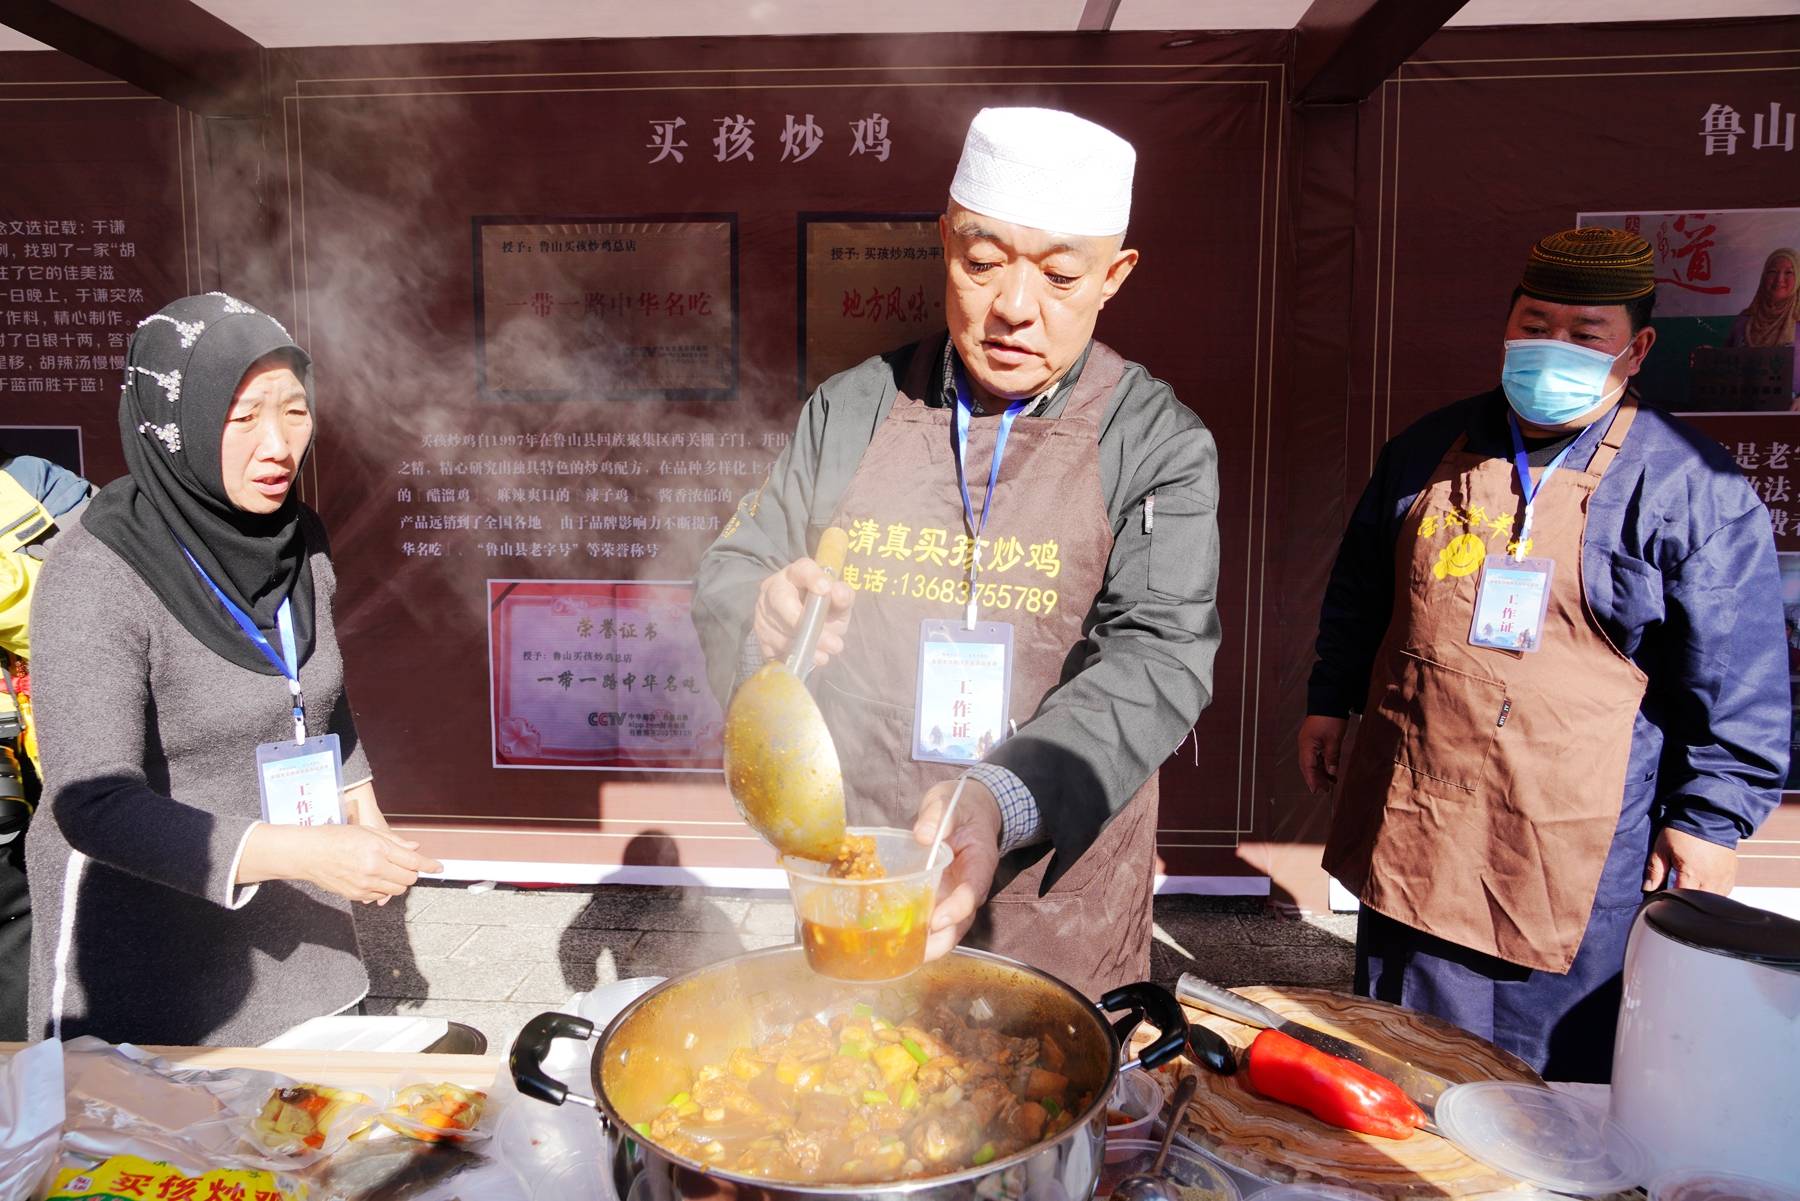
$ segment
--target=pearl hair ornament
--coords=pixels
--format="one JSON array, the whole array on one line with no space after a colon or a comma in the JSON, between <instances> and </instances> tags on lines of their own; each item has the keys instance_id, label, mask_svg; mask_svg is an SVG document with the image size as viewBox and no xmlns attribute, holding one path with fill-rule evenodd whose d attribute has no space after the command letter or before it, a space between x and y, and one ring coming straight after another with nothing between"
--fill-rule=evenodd
<instances>
[{"instance_id":1,"label":"pearl hair ornament","mask_svg":"<svg viewBox=\"0 0 1800 1201\"><path fill-rule=\"evenodd\" d=\"M206 326L205 321L181 322L163 313L156 313L145 318L137 324L140 329L153 322L162 321L175 326L180 337L180 344L183 349L191 349Z\"/></svg>"},{"instance_id":2,"label":"pearl hair ornament","mask_svg":"<svg viewBox=\"0 0 1800 1201\"><path fill-rule=\"evenodd\" d=\"M139 366L133 366L131 370L137 373L151 376L165 391L168 402L173 406L179 402L182 383L181 373L178 369L165 373Z\"/></svg>"},{"instance_id":3,"label":"pearl hair ornament","mask_svg":"<svg viewBox=\"0 0 1800 1201\"><path fill-rule=\"evenodd\" d=\"M222 291L208 292L206 295L220 298L223 302L223 311L227 314L258 315L265 317L291 342L292 338L285 326L272 316Z\"/></svg>"},{"instance_id":4,"label":"pearl hair ornament","mask_svg":"<svg viewBox=\"0 0 1800 1201\"><path fill-rule=\"evenodd\" d=\"M158 425L145 421L136 428L140 434L148 434L161 442L171 454L180 450L182 445L179 427L175 422Z\"/></svg>"}]
</instances>

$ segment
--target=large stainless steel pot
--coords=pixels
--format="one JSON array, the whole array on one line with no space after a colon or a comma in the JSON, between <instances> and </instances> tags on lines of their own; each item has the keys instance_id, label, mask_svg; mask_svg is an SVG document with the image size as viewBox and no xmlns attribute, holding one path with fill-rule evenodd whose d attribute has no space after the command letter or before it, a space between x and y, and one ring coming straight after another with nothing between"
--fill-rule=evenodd
<instances>
[{"instance_id":1,"label":"large stainless steel pot","mask_svg":"<svg viewBox=\"0 0 1800 1201\"><path fill-rule=\"evenodd\" d=\"M556 1105L574 1099L599 1113L607 1145L609 1179L618 1201L780 1201L851 1196L916 1201L1088 1201L1099 1178L1104 1141L1106 1103L1121 1072L1157 1066L1181 1052L1188 1034L1184 1013L1172 994L1152 984L1131 984L1105 995L1098 1006L1047 973L995 955L962 948L895 983L854 985L819 977L807 968L801 947L787 946L742 955L667 982L632 1002L601 1033L591 1064L592 1097L578 1094L546 1074L541 1063L556 1038L592 1039L594 1024L576 1016L547 1012L528 1023L511 1048L510 1069L520 1093ZM1017 1037L1053 1033L1070 1050L1066 1074L1093 1098L1068 1129L1013 1156L955 1173L880 1185L814 1185L781 1183L720 1170L667 1151L632 1131L633 1124L652 1117L700 1066L807 1017L840 1013L860 1000L905 1011L921 1004L950 1003L973 1021ZM1147 1019L1159 1036L1127 1064L1120 1060L1134 1027Z\"/></svg>"}]
</instances>

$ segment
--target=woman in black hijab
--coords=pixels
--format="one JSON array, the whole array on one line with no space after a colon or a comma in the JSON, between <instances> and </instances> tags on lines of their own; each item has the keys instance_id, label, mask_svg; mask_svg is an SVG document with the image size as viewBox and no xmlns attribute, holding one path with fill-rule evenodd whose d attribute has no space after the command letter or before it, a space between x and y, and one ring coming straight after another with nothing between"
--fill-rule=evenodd
<instances>
[{"instance_id":1,"label":"woman in black hijab","mask_svg":"<svg viewBox=\"0 0 1800 1201\"><path fill-rule=\"evenodd\" d=\"M131 343L119 417L129 475L104 488L56 546L33 596L35 703L45 780L43 813L28 834L28 858L39 918L33 934L31 1021L35 1034L147 1043L257 1045L310 1018L354 1008L367 992L349 902L384 903L439 866L385 826L350 712L330 607L335 582L322 525L293 493L313 433L308 357L273 318L222 292L181 299L142 322Z\"/></svg>"}]
</instances>

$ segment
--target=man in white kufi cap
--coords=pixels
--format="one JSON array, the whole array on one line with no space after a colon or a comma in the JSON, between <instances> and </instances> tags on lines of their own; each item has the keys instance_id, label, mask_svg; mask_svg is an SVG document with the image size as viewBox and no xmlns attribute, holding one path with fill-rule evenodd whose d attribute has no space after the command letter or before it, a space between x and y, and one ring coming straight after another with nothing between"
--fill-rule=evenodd
<instances>
[{"instance_id":1,"label":"man in white kufi cap","mask_svg":"<svg viewBox=\"0 0 1800 1201\"><path fill-rule=\"evenodd\" d=\"M1135 268L1139 252L1124 247L1136 154L1117 134L1067 112L1036 108L986 108L973 118L939 226L945 254L947 331L829 378L806 404L792 442L701 562L693 612L721 698L760 661L788 653L807 594L830 594L832 607L812 681L842 763L850 824L908 826L926 843L960 776L967 775L948 840L955 854L929 925L928 956L943 955L962 938L1046 969L1091 995L1148 975L1158 766L1183 740L1210 697L1217 622L1216 452L1210 434L1169 388L1092 337L1098 315ZM834 581L810 556L830 524L851 534L844 578Z\"/></svg>"}]
</instances>

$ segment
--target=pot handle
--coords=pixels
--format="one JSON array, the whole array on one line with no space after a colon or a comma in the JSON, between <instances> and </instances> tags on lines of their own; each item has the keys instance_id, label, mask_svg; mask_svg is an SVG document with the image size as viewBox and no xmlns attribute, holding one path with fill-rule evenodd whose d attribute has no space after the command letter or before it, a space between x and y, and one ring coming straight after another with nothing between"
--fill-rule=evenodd
<instances>
[{"instance_id":1,"label":"pot handle","mask_svg":"<svg viewBox=\"0 0 1800 1201\"><path fill-rule=\"evenodd\" d=\"M1149 1069L1157 1067L1178 1055L1187 1043L1187 1024L1185 1012L1175 997L1164 988L1148 981L1124 985L1105 994L1099 1002L1100 1009L1107 1013L1126 1011L1112 1025L1122 1045L1126 1044L1130 1035L1142 1021L1148 1020L1159 1034L1136 1058L1122 1067L1121 1072L1139 1068Z\"/></svg>"},{"instance_id":2,"label":"pot handle","mask_svg":"<svg viewBox=\"0 0 1800 1201\"><path fill-rule=\"evenodd\" d=\"M543 1061L555 1041L562 1038L589 1040L594 1036L594 1024L580 1016L551 1012L539 1015L528 1022L516 1038L509 1052L509 1069L516 1087L521 1094L554 1106L573 1100L597 1109L594 1098L571 1092L567 1085L549 1076L543 1068Z\"/></svg>"}]
</instances>

